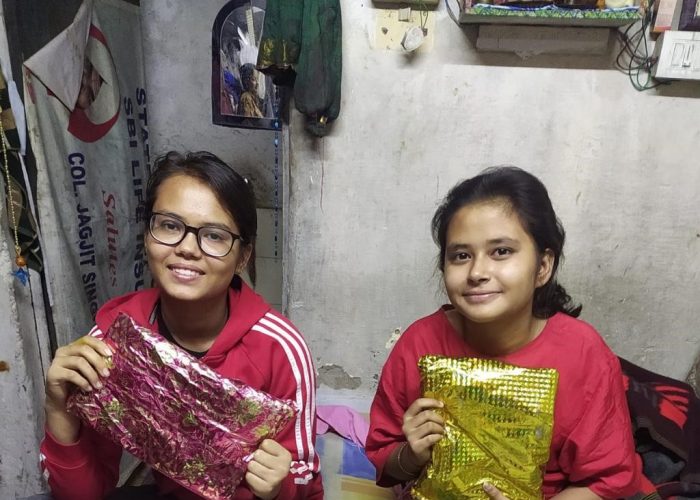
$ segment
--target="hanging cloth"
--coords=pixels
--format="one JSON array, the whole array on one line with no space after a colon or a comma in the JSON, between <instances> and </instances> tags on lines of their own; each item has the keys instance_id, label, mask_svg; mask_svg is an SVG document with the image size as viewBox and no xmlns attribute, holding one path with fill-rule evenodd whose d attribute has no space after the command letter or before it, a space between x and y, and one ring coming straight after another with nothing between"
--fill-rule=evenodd
<instances>
[{"instance_id":1,"label":"hanging cloth","mask_svg":"<svg viewBox=\"0 0 700 500\"><path fill-rule=\"evenodd\" d=\"M306 116L306 130L320 138L328 133L328 124L339 116L340 107L342 62L341 40L342 38L340 0L268 0L257 65L259 70L272 76L276 85L293 87L296 108Z\"/></svg>"},{"instance_id":2,"label":"hanging cloth","mask_svg":"<svg viewBox=\"0 0 700 500\"><path fill-rule=\"evenodd\" d=\"M639 483L640 491L630 498L662 499L700 498L700 402L692 387L687 384L644 369L620 357L621 365L637 452L643 464L643 475Z\"/></svg>"}]
</instances>

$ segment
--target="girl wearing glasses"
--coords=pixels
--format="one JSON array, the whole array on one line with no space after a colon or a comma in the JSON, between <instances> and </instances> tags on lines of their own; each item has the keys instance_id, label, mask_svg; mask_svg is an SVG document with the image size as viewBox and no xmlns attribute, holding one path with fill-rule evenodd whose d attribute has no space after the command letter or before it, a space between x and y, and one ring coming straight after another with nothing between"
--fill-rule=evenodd
<instances>
[{"instance_id":1,"label":"girl wearing glasses","mask_svg":"<svg viewBox=\"0 0 700 500\"><path fill-rule=\"evenodd\" d=\"M66 399L72 385L88 391L101 387L101 379L110 375L102 355L110 356L108 346L98 339L120 312L128 313L138 324L158 332L224 376L237 379L277 397L294 400L300 410L296 420L274 439L264 440L250 461L245 479L236 492L236 499L294 499L323 497L318 458L315 452L315 374L310 353L303 338L286 318L274 310L241 279L240 274L247 270L251 280L255 280L255 241L257 222L254 195L247 181L213 154L204 152L183 154L171 152L156 160L147 188L146 211L148 222L145 239L148 264L156 287L112 299L97 312L95 328L80 341L59 349L47 375L46 402L46 434L41 446L41 462L53 494L58 499L98 499L107 497L116 487L122 448L95 433L66 411ZM158 494L175 498L195 498L192 493L155 472Z\"/></svg>"}]
</instances>

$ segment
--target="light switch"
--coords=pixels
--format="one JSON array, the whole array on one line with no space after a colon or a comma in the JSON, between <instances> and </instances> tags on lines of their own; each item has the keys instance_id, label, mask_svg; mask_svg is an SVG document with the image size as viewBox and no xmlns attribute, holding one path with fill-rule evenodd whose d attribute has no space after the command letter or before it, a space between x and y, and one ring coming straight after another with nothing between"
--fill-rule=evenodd
<instances>
[{"instance_id":1,"label":"light switch","mask_svg":"<svg viewBox=\"0 0 700 500\"><path fill-rule=\"evenodd\" d=\"M700 80L700 32L678 31L666 31L657 39L654 52L657 62L652 71L654 77L661 80L668 79Z\"/></svg>"}]
</instances>

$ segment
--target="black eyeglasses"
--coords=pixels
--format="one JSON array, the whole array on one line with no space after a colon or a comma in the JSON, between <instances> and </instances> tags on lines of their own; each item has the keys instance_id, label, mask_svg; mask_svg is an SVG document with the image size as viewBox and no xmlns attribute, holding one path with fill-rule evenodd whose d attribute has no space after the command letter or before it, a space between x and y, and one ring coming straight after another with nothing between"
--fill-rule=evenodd
<instances>
[{"instance_id":1,"label":"black eyeglasses","mask_svg":"<svg viewBox=\"0 0 700 500\"><path fill-rule=\"evenodd\" d=\"M154 212L151 216L149 226L149 231L152 237L160 243L170 246L177 246L190 232L196 235L198 244L202 252L212 257L224 257L230 252L236 240L244 241L241 236L224 229L212 226L193 227L186 224L178 218L172 215Z\"/></svg>"}]
</instances>

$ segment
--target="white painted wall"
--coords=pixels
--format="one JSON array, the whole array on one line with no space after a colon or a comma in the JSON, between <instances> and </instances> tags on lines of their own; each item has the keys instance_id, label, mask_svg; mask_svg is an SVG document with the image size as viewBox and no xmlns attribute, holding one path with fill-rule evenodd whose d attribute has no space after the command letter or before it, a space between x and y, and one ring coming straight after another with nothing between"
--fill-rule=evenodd
<instances>
[{"instance_id":1,"label":"white painted wall","mask_svg":"<svg viewBox=\"0 0 700 500\"><path fill-rule=\"evenodd\" d=\"M524 60L513 54L485 54L474 51L475 28L460 30L439 6L430 50L411 56L383 48L373 49L379 28L374 22L378 13L370 1L343 0L343 95L341 115L331 135L319 141L305 136L298 113L291 124L291 167L286 280L290 317L310 341L323 384L333 387L357 387L355 393L371 397L387 351L385 344L396 327L403 330L443 302L440 277L434 273L437 250L430 238L429 222L438 203L452 185L490 165L514 164L534 172L545 182L568 235L561 280L572 295L584 304L583 318L594 324L617 353L649 369L683 379L700 349L696 309L700 296L700 171L697 160L700 137L700 85L677 85L639 94L624 75L609 68L613 52L605 56L538 56Z\"/></svg>"}]
</instances>

